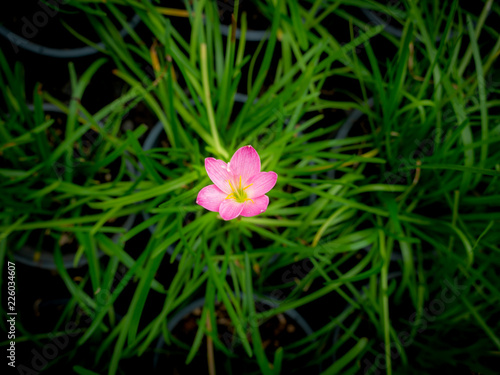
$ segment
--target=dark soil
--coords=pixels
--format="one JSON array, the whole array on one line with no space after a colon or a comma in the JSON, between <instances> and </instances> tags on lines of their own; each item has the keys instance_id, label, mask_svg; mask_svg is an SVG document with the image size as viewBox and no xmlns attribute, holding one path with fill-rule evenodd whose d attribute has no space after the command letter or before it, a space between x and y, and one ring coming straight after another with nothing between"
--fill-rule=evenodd
<instances>
[{"instance_id":1,"label":"dark soil","mask_svg":"<svg viewBox=\"0 0 500 375\"><path fill-rule=\"evenodd\" d=\"M208 366L206 337L204 338L196 356L190 364L185 364L187 353L186 349L190 348L194 340L199 324L207 324L204 322L200 322L201 308L198 308L186 317L173 329L172 334L178 342L177 348L169 347L167 352L162 352L159 363L156 369L157 373L172 374L207 373ZM279 314L262 323L259 328L263 347L269 362L273 361L276 350L281 347L285 348L285 356L282 369L283 374L303 373L304 366L311 357L307 355L301 358L300 364L293 360L292 350L287 351L286 346L305 337L306 333L295 321L285 314ZM255 356L249 359L239 340L226 310L222 304L217 304L216 316L218 339L234 355L231 359L224 353L215 349L214 359L217 373L252 374L261 374ZM265 305L257 303L256 310L265 311ZM319 368L312 366L309 373L316 374ZM249 332L247 337L252 346L252 339Z\"/></svg>"}]
</instances>

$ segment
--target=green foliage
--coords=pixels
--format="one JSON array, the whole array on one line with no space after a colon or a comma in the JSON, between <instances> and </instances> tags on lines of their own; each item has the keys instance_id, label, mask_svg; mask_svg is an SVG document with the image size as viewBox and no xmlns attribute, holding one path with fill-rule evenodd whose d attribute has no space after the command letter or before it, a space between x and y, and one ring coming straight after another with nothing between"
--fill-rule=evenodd
<instances>
[{"instance_id":1,"label":"green foliage","mask_svg":"<svg viewBox=\"0 0 500 375\"><path fill-rule=\"evenodd\" d=\"M84 313L91 318L70 352L86 348L96 360L86 368L112 374L125 373L127 360L179 353L189 364L213 347L216 358L248 357L261 374L278 374L298 357L304 367L293 369L300 374L321 369L323 374L386 373L426 373L441 367L491 374L500 349L498 268L500 261L499 201L500 144L498 72L493 68L500 52L500 37L490 19L500 17L500 7L487 0L478 13L459 8L459 2L404 1L382 5L370 0L254 2L269 24L267 35L259 43L247 41L247 16L236 1L232 22L224 36L216 1L185 2L186 11L166 8L150 1L70 1L71 5L84 10L106 48L103 53L126 88L122 96L91 115L79 102L91 78L106 60L98 58L79 78L69 64L73 94L67 105L36 88L29 108L20 63L13 70L0 52L0 88L6 104L0 113L1 153L7 164L0 169L2 200L0 253L14 256L35 232L37 249L52 252L56 268L72 297L57 326ZM239 147L250 144L259 152L264 171L276 171L279 177L265 214L226 222L194 203L198 191L210 183L203 164L206 156L227 160ZM285 343L271 354L265 349L262 328L267 321L293 309L314 311L322 325L295 342ZM121 120L140 102L164 126L158 141L148 149L142 147L146 125L124 132ZM169 325L175 314L201 296L205 298L192 342L182 343ZM78 283L69 275L60 244L63 237L70 235L78 245L73 262L84 256L89 267L86 276ZM143 212L145 220L128 229L109 223L114 219ZM390 23L392 29L360 19L361 7ZM53 103L66 117L59 125L46 112L44 103ZM128 28L127 14L140 16L142 30ZM348 27L349 41L337 34L334 21ZM221 331L219 320L222 305L231 324ZM99 139L86 146L85 135L92 131ZM91 374L81 363L75 363L74 372ZM112 170L120 171L108 181L98 180ZM269 308L259 309L258 298L270 301ZM388 56L379 46L391 47L396 53ZM124 26L130 35L123 40L118 33ZM65 167L63 174L53 173L59 163ZM223 336L230 331L229 347Z\"/></svg>"}]
</instances>

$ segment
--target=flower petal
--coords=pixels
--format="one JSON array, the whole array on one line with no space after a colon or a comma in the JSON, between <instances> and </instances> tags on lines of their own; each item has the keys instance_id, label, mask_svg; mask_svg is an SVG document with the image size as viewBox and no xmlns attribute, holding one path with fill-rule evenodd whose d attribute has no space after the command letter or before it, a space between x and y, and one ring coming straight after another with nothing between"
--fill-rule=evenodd
<instances>
[{"instance_id":1,"label":"flower petal","mask_svg":"<svg viewBox=\"0 0 500 375\"><path fill-rule=\"evenodd\" d=\"M248 197L253 199L261 196L265 194L269 191L275 186L278 176L275 172L260 172L252 177L247 181L246 185L253 184L246 189Z\"/></svg>"},{"instance_id":2,"label":"flower petal","mask_svg":"<svg viewBox=\"0 0 500 375\"><path fill-rule=\"evenodd\" d=\"M232 157L228 166L229 170L232 172L236 179L239 179L240 175L242 178L242 183L245 184L248 179L254 175L260 172L261 165L260 158L256 150L252 146L248 145L241 148L236 151Z\"/></svg>"},{"instance_id":3,"label":"flower petal","mask_svg":"<svg viewBox=\"0 0 500 375\"><path fill-rule=\"evenodd\" d=\"M227 199L222 202L219 208L219 212L222 218L227 221L235 218L239 216L245 205L244 203L239 203L237 202L233 199Z\"/></svg>"},{"instance_id":4,"label":"flower petal","mask_svg":"<svg viewBox=\"0 0 500 375\"><path fill-rule=\"evenodd\" d=\"M242 216L248 217L255 216L266 211L267 208L269 203L269 199L268 196L264 195L257 198L253 199L254 202L253 202L249 200L245 202L245 205L243 209L240 214Z\"/></svg>"},{"instance_id":5,"label":"flower petal","mask_svg":"<svg viewBox=\"0 0 500 375\"><path fill-rule=\"evenodd\" d=\"M222 191L215 185L209 185L200 190L197 197L196 203L210 211L219 212L219 207L224 199L226 198L227 194Z\"/></svg>"},{"instance_id":6,"label":"flower petal","mask_svg":"<svg viewBox=\"0 0 500 375\"><path fill-rule=\"evenodd\" d=\"M212 181L219 189L227 194L231 193L231 189L229 185L228 180L232 180L233 176L228 170L228 167L226 163L220 160L213 158L205 158L205 166L207 173L209 177Z\"/></svg>"}]
</instances>

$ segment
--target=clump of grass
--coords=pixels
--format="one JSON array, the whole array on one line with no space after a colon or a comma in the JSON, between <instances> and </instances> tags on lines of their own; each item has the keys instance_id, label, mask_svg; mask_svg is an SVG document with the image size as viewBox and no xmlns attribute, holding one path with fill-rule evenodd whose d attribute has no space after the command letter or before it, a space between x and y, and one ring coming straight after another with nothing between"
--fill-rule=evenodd
<instances>
[{"instance_id":1,"label":"clump of grass","mask_svg":"<svg viewBox=\"0 0 500 375\"><path fill-rule=\"evenodd\" d=\"M305 366L322 366L324 374L368 372L423 372L446 365L487 373L500 345L498 334L498 278L493 267L499 263L497 206L500 169L498 162L498 87L489 84L500 45L482 46L500 37L487 20L500 14L489 0L477 15L460 9L457 1L438 5L405 3L381 6L371 1L312 2L255 2L270 22L269 34L259 42L246 41L247 20L237 1L228 34L223 36L215 2L185 3L185 10L174 10L146 2L79 2L106 47L105 53L115 66L114 73L128 85L127 95L90 116L75 100L69 104L66 136L82 142L75 125L78 121L104 136L103 151L95 151L93 174L116 159L129 160L136 173L129 174L132 181L123 181L125 170L105 187L85 183L86 195L71 184L71 175L54 182L54 191L100 212L77 230L89 234L81 249L89 261L89 275L79 287L63 267L61 250L56 247L56 265L72 296L72 302L93 318L76 345L97 353L94 367L112 374L120 372L121 361L149 354L161 334L169 350L178 350L167 323L177 311L202 294L206 298L193 346L184 350L188 364L199 353L205 335L217 356L232 356L216 330L216 305L222 302L245 354L254 358L263 374L279 373L282 362L301 355L315 358ZM269 194L272 202L264 215L227 222L194 204L197 192L209 182L202 163L208 155L226 160L239 147L251 143L261 156L263 170L275 170L279 176L277 186ZM316 332L269 357L263 351L258 326L268 318L292 309L312 310L320 325ZM145 152L138 141L144 127L124 135L119 130L120 118L136 103L143 102L164 128L157 145ZM103 235L106 219L143 210L150 217L124 234L118 244ZM401 28L396 32L365 22L357 7L364 7ZM138 14L144 27L129 30L129 39L118 38L118 26L126 27L125 9ZM127 246L154 225L149 238L136 258L129 254ZM348 137L339 136L348 129L343 114L340 120L326 115L332 111L356 111ZM271 310L255 311L254 296L271 296L278 302ZM30 209L22 218L7 222L3 229L15 234L36 211ZM98 61L79 82L72 80L80 96ZM70 141L55 155L72 164ZM113 319L118 298L126 299L122 320ZM47 142L34 131L21 136L26 142ZM114 281L120 263L129 269L116 288ZM332 21L349 29L347 40L332 29ZM388 57L374 45L389 45L398 52ZM95 260L96 242L108 256L102 262ZM326 96L334 80L350 83ZM113 124L112 131L101 131L100 120ZM8 98L7 87L23 87L12 78L3 90ZM24 105L20 93L8 108ZM33 161L34 168L47 168L50 164ZM477 342L472 348L466 344L471 334ZM54 227L60 230L66 222L54 221ZM173 276L160 282L167 269ZM71 190L59 192L60 186L71 186ZM47 94L45 100L61 105ZM110 292L103 299L97 291ZM182 21L186 30L175 27Z\"/></svg>"},{"instance_id":2,"label":"clump of grass","mask_svg":"<svg viewBox=\"0 0 500 375\"><path fill-rule=\"evenodd\" d=\"M90 263L96 289L99 272L97 234L116 235L125 231L124 222L130 225L134 215L141 207L114 207L110 210L95 210L91 206L96 197L108 199L125 194L134 187L128 176L125 161L133 159L130 144L145 132L145 128L138 128L125 137L121 129L122 111L108 111L115 103L103 108L99 113L91 114L79 103L93 75L106 60L98 59L78 79L72 64L68 65L72 87L72 99L66 104L57 100L41 90L40 84L35 87L32 96L26 94L22 68L18 62L13 71L2 53L0 56L2 70L0 85L5 104L2 108L2 154L6 161L1 170L2 180L2 240L6 242L16 258L21 262L49 269L57 268L52 257L56 248L61 247L66 253L64 259L66 267L76 266L83 259Z\"/></svg>"}]
</instances>

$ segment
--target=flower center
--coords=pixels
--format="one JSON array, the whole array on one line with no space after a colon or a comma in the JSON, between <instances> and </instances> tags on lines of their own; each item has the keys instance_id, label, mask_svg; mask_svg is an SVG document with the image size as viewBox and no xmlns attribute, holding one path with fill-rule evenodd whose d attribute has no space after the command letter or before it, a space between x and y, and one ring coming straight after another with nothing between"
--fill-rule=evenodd
<instances>
[{"instance_id":1,"label":"flower center","mask_svg":"<svg viewBox=\"0 0 500 375\"><path fill-rule=\"evenodd\" d=\"M232 185L230 180L228 180L228 182L230 186L232 191L225 199L233 199L237 202L240 203L244 203L248 200L252 201L252 203L255 203L252 199L247 197L247 193L244 191L253 184L249 184L248 186L242 188L242 179L240 175L239 180L239 184L236 188Z\"/></svg>"}]
</instances>

